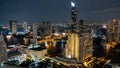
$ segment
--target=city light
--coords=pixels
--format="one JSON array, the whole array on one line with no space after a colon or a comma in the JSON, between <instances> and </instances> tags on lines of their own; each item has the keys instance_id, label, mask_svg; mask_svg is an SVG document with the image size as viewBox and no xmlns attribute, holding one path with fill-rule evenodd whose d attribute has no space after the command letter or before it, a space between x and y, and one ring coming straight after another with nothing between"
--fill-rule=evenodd
<instances>
[{"instance_id":1,"label":"city light","mask_svg":"<svg viewBox=\"0 0 120 68\"><path fill-rule=\"evenodd\" d=\"M105 24L103 24L103 28L107 28L107 25Z\"/></svg>"},{"instance_id":2,"label":"city light","mask_svg":"<svg viewBox=\"0 0 120 68\"><path fill-rule=\"evenodd\" d=\"M69 53L68 58L71 58L71 55Z\"/></svg>"},{"instance_id":3,"label":"city light","mask_svg":"<svg viewBox=\"0 0 120 68\"><path fill-rule=\"evenodd\" d=\"M71 6L74 7L75 7L75 3L71 1Z\"/></svg>"},{"instance_id":4,"label":"city light","mask_svg":"<svg viewBox=\"0 0 120 68\"><path fill-rule=\"evenodd\" d=\"M8 40L11 39L12 36L11 35L7 35L6 37Z\"/></svg>"}]
</instances>

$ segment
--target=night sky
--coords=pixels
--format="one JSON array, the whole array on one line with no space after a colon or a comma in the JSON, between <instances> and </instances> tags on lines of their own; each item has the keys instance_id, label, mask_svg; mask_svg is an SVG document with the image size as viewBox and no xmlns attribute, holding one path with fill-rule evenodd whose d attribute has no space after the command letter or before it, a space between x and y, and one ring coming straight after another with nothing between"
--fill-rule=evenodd
<instances>
[{"instance_id":1,"label":"night sky","mask_svg":"<svg viewBox=\"0 0 120 68\"><path fill-rule=\"evenodd\" d=\"M71 0L0 0L0 24L10 23L9 22L9 20L17 20L19 22L27 21L29 23L39 23L43 21L47 21L48 20L55 23L70 23L71 9L71 3L70 5ZM95 22L100 23L104 23L109 22L107 21L113 18L116 18L120 19L120 0L75 0L76 6L78 10L79 14L78 16L79 18L77 19L84 19L86 22L91 23Z\"/></svg>"}]
</instances>

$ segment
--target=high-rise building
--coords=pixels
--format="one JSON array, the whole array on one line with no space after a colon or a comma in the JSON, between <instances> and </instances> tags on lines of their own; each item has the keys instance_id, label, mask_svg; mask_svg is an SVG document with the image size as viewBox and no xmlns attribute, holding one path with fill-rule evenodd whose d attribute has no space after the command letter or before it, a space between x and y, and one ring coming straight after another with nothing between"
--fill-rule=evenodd
<instances>
[{"instance_id":1,"label":"high-rise building","mask_svg":"<svg viewBox=\"0 0 120 68\"><path fill-rule=\"evenodd\" d=\"M120 40L120 21L117 19L113 19L109 21L107 25L107 29L108 37L108 41L109 43L114 42L119 42Z\"/></svg>"},{"instance_id":2,"label":"high-rise building","mask_svg":"<svg viewBox=\"0 0 120 68\"><path fill-rule=\"evenodd\" d=\"M97 57L104 57L106 54L106 50L105 52L106 46L106 38L105 33L106 35L106 30L103 28L102 28L98 30L93 34L93 43L92 52L92 56Z\"/></svg>"},{"instance_id":3,"label":"high-rise building","mask_svg":"<svg viewBox=\"0 0 120 68\"><path fill-rule=\"evenodd\" d=\"M80 19L78 23L78 27L77 28L79 35L79 36L85 32L85 24L83 19Z\"/></svg>"},{"instance_id":4,"label":"high-rise building","mask_svg":"<svg viewBox=\"0 0 120 68\"><path fill-rule=\"evenodd\" d=\"M87 34L88 33L84 34L82 35L84 36L79 37L79 35L74 33L74 34L69 35L68 38L67 45L66 43L65 50L65 56L68 58L75 59L82 62L88 55L92 54L92 39L91 35Z\"/></svg>"},{"instance_id":5,"label":"high-rise building","mask_svg":"<svg viewBox=\"0 0 120 68\"><path fill-rule=\"evenodd\" d=\"M0 35L0 65L1 67L1 63L7 60L7 46L5 41L4 40L4 39L3 35Z\"/></svg>"},{"instance_id":6,"label":"high-rise building","mask_svg":"<svg viewBox=\"0 0 120 68\"><path fill-rule=\"evenodd\" d=\"M76 28L77 30L77 21L78 15L77 17L78 13L77 15L78 11L77 10L74 2L71 2L71 8L72 6L71 15L71 32L77 32Z\"/></svg>"},{"instance_id":7,"label":"high-rise building","mask_svg":"<svg viewBox=\"0 0 120 68\"><path fill-rule=\"evenodd\" d=\"M27 22L23 22L23 24L24 32L27 33Z\"/></svg>"},{"instance_id":8,"label":"high-rise building","mask_svg":"<svg viewBox=\"0 0 120 68\"><path fill-rule=\"evenodd\" d=\"M68 40L66 45L65 48L65 57L79 60L79 55L80 57L79 52L80 49L79 44L79 39L78 34L72 34L68 36Z\"/></svg>"},{"instance_id":9,"label":"high-rise building","mask_svg":"<svg viewBox=\"0 0 120 68\"><path fill-rule=\"evenodd\" d=\"M17 21L11 20L10 20L9 24L10 24L9 28L10 26L10 30L12 33L13 34L17 32Z\"/></svg>"},{"instance_id":10,"label":"high-rise building","mask_svg":"<svg viewBox=\"0 0 120 68\"><path fill-rule=\"evenodd\" d=\"M33 35L33 39L31 39L31 43L36 45L37 43L37 24L33 24L32 27Z\"/></svg>"},{"instance_id":11,"label":"high-rise building","mask_svg":"<svg viewBox=\"0 0 120 68\"><path fill-rule=\"evenodd\" d=\"M72 32L69 36L68 34L68 39L67 43L65 47L65 57L67 58L76 59L78 61L83 62L83 61L87 56L92 54L92 41L93 43L92 39L92 35L89 33L87 33L83 30L85 30L84 25L85 27L84 22L85 21L81 20L78 22L77 21L77 10L75 6L75 3L73 2L71 2L72 10L71 16L72 14L71 19L71 32Z\"/></svg>"},{"instance_id":12,"label":"high-rise building","mask_svg":"<svg viewBox=\"0 0 120 68\"><path fill-rule=\"evenodd\" d=\"M33 24L33 38L35 38L36 40L37 36L37 25L35 24Z\"/></svg>"},{"instance_id":13,"label":"high-rise building","mask_svg":"<svg viewBox=\"0 0 120 68\"><path fill-rule=\"evenodd\" d=\"M51 35L52 33L52 25L50 21L45 21L47 22L43 22L44 34L47 35Z\"/></svg>"}]
</instances>

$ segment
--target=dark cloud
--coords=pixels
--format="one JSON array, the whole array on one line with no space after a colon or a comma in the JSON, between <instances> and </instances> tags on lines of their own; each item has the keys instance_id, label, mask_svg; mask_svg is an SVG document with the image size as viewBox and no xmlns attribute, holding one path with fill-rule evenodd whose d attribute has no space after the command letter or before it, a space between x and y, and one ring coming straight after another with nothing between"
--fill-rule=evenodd
<instances>
[{"instance_id":1,"label":"dark cloud","mask_svg":"<svg viewBox=\"0 0 120 68\"><path fill-rule=\"evenodd\" d=\"M12 19L17 20L21 22L25 20L29 22L39 22L47 20L50 20L54 22L62 22L66 23L70 22L70 15L71 17L70 12L71 14L70 10L71 10L70 4L70 0L0 0L0 21L1 25L3 23L8 23L10 19ZM74 0L76 4L77 9L78 9L79 14L78 16L80 20L80 18L84 19L89 22L100 22L98 23L102 22L102 23L107 21L111 18L120 18L120 12L119 14L120 10L120 0Z\"/></svg>"}]
</instances>

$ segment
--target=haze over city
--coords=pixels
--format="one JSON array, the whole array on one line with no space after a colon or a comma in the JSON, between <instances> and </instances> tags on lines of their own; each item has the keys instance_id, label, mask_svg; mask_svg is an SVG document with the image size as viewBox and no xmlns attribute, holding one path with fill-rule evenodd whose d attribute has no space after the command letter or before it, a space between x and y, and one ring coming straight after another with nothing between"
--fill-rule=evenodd
<instances>
[{"instance_id":1,"label":"haze over city","mask_svg":"<svg viewBox=\"0 0 120 68\"><path fill-rule=\"evenodd\" d=\"M29 22L33 23L35 22L39 23L46 20L49 20L55 23L70 23L70 13L71 8L70 3L71 0L0 0L0 16L1 14L0 20L0 24L7 23L10 21L8 20L16 20L20 22L26 21ZM95 23L93 22L100 23L104 23L108 22L109 19L116 18L120 18L120 13L119 15L120 9L120 0L89 0L74 0L74 3L75 1L79 13L78 15L78 19L83 19L89 23Z\"/></svg>"}]
</instances>

